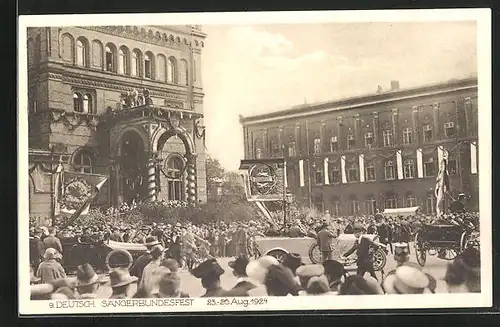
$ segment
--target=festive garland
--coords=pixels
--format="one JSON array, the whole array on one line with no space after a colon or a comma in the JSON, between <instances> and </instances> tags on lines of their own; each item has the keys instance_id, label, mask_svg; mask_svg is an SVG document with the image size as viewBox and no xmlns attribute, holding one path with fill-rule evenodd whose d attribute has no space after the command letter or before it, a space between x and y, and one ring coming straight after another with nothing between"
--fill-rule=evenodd
<instances>
[{"instance_id":1,"label":"festive garland","mask_svg":"<svg viewBox=\"0 0 500 327\"><path fill-rule=\"evenodd\" d=\"M92 188L88 182L79 178L75 177L70 180L64 187L64 194L60 200L61 207L63 207L69 210L75 210L79 208L88 198L92 192Z\"/></svg>"}]
</instances>

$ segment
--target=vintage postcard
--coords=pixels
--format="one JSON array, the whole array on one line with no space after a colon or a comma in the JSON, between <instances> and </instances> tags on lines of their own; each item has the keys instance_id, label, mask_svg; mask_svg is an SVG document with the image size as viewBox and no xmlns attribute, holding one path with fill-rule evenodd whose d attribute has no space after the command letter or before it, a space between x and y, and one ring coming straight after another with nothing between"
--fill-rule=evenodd
<instances>
[{"instance_id":1,"label":"vintage postcard","mask_svg":"<svg viewBox=\"0 0 500 327\"><path fill-rule=\"evenodd\" d=\"M488 9L231 13L20 16L19 23L19 102L19 204L19 311L21 315L177 312L438 308L486 307L492 305L491 188L491 13Z\"/></svg>"}]
</instances>

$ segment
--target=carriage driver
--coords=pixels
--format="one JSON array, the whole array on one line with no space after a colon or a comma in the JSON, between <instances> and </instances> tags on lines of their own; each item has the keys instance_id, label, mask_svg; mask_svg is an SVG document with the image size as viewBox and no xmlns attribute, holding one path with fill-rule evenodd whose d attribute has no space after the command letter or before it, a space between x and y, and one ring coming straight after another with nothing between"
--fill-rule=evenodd
<instances>
[{"instance_id":1,"label":"carriage driver","mask_svg":"<svg viewBox=\"0 0 500 327\"><path fill-rule=\"evenodd\" d=\"M373 277L377 279L373 265L373 248L381 247L385 250L385 246L382 244L374 241L367 237L362 234L365 230L363 226L359 223L355 223L353 227L353 232L356 239L351 249L350 249L341 257L345 260L349 256L356 251L357 257L356 261L357 265L357 275L362 276L367 272Z\"/></svg>"}]
</instances>

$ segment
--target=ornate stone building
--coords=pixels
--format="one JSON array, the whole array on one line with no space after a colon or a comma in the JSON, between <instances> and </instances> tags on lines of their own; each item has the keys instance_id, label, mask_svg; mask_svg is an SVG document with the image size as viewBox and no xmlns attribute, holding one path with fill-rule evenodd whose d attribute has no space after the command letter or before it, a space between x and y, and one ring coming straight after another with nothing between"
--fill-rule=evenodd
<instances>
[{"instance_id":1,"label":"ornate stone building","mask_svg":"<svg viewBox=\"0 0 500 327\"><path fill-rule=\"evenodd\" d=\"M298 106L287 110L249 117L241 117L244 135L245 158L286 157L287 186L300 202L324 210L329 209L334 215L373 214L378 209L419 206L427 213L434 213L436 200L434 194L438 164L447 150L449 158L449 170L452 193L464 192L470 195L469 207L478 209L479 186L478 181L478 113L477 78L471 78L410 89L400 89L398 81L392 81L390 90L369 95L316 104Z\"/></svg>"},{"instance_id":2,"label":"ornate stone building","mask_svg":"<svg viewBox=\"0 0 500 327\"><path fill-rule=\"evenodd\" d=\"M52 173L60 159L65 170L110 176L106 187L99 198L100 204L114 205L134 199L149 199L184 200L193 203L206 202L205 160L201 58L205 35L199 26L182 25L178 26L97 26L28 28L28 77L30 169L30 203L32 215L51 215L53 189Z\"/></svg>"}]
</instances>

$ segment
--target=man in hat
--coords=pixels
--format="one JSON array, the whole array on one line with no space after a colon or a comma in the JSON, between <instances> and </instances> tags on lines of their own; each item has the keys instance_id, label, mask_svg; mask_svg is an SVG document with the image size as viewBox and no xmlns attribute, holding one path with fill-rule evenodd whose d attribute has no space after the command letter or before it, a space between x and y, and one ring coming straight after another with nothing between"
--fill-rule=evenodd
<instances>
[{"instance_id":1,"label":"man in hat","mask_svg":"<svg viewBox=\"0 0 500 327\"><path fill-rule=\"evenodd\" d=\"M99 286L108 282L104 279L99 277L93 268L90 264L86 263L77 267L77 277L76 286L77 290L80 295L79 298L86 299L96 298L96 294Z\"/></svg>"},{"instance_id":2,"label":"man in hat","mask_svg":"<svg viewBox=\"0 0 500 327\"><path fill-rule=\"evenodd\" d=\"M465 212L465 194L463 193L459 193L458 198L452 201L449 207L451 213L461 213Z\"/></svg>"},{"instance_id":3,"label":"man in hat","mask_svg":"<svg viewBox=\"0 0 500 327\"><path fill-rule=\"evenodd\" d=\"M249 296L249 291L256 288L258 283L249 278L246 272L246 269L249 262L249 258L244 255L240 255L233 260L229 262L229 267L233 268L233 274L237 279L236 285L231 289L227 291L225 295L226 297L235 296Z\"/></svg>"},{"instance_id":4,"label":"man in hat","mask_svg":"<svg viewBox=\"0 0 500 327\"><path fill-rule=\"evenodd\" d=\"M138 280L137 277L130 275L127 269L123 268L116 268L110 272L109 277L110 281L110 285L112 289L112 294L110 299L120 299L129 298L132 296L132 292L131 285L137 283Z\"/></svg>"},{"instance_id":5,"label":"man in hat","mask_svg":"<svg viewBox=\"0 0 500 327\"><path fill-rule=\"evenodd\" d=\"M333 260L327 260L323 262L324 273L328 280L330 289L333 291L337 291L343 279L347 275L345 270L344 265L337 261Z\"/></svg>"},{"instance_id":6,"label":"man in hat","mask_svg":"<svg viewBox=\"0 0 500 327\"><path fill-rule=\"evenodd\" d=\"M56 260L58 257L58 251L52 248L45 249L44 257L44 261L40 263L37 271L36 276L40 278L40 283L47 283L51 281L56 280L60 278L66 278L66 274L64 269L60 263Z\"/></svg>"},{"instance_id":7,"label":"man in hat","mask_svg":"<svg viewBox=\"0 0 500 327\"><path fill-rule=\"evenodd\" d=\"M289 268L293 275L294 275L295 277L297 268L304 265L301 255L297 253L288 253L283 261L283 265L288 268Z\"/></svg>"},{"instance_id":8,"label":"man in hat","mask_svg":"<svg viewBox=\"0 0 500 327\"><path fill-rule=\"evenodd\" d=\"M51 227L48 229L49 235L45 237L43 241L45 248L52 248L56 249L59 253L63 252L62 246L59 238L56 237L56 232L55 227Z\"/></svg>"},{"instance_id":9,"label":"man in hat","mask_svg":"<svg viewBox=\"0 0 500 327\"><path fill-rule=\"evenodd\" d=\"M225 296L226 291L220 285L220 276L225 272L222 268L218 263L214 257L203 262L191 271L194 277L201 279L202 286L206 289L206 293L200 297L221 297Z\"/></svg>"},{"instance_id":10,"label":"man in hat","mask_svg":"<svg viewBox=\"0 0 500 327\"><path fill-rule=\"evenodd\" d=\"M374 269L373 264L373 248L383 247L383 244L374 241L367 237L363 236L364 228L361 224L357 223L353 227L354 235L356 239L353 245L342 257L345 259L356 251L357 257L356 261L357 265L357 275L363 276L367 271L373 278L377 279Z\"/></svg>"},{"instance_id":11,"label":"man in hat","mask_svg":"<svg viewBox=\"0 0 500 327\"><path fill-rule=\"evenodd\" d=\"M156 245L160 244L157 239L153 236L149 236L146 240L145 246L146 244L147 251L138 258L134 263L130 269L130 273L132 276L136 276L140 281L142 278L142 276L144 268L150 263L152 259L151 252L152 247L156 246Z\"/></svg>"},{"instance_id":12,"label":"man in hat","mask_svg":"<svg viewBox=\"0 0 500 327\"><path fill-rule=\"evenodd\" d=\"M322 254L322 261L332 259L333 243L333 239L336 239L338 236L337 232L330 229L327 221L323 221L323 222L317 236L317 240L319 248Z\"/></svg>"},{"instance_id":13,"label":"man in hat","mask_svg":"<svg viewBox=\"0 0 500 327\"><path fill-rule=\"evenodd\" d=\"M43 259L44 249L44 245L42 239L41 241L42 230L36 227L33 237L30 237L29 241L30 249L30 263L33 268L34 272L35 271L37 270L40 263Z\"/></svg>"},{"instance_id":14,"label":"man in hat","mask_svg":"<svg viewBox=\"0 0 500 327\"><path fill-rule=\"evenodd\" d=\"M481 275L480 254L479 250L473 247L469 247L454 259L452 263L448 264L447 270L444 278L450 293L457 293L470 292L477 293L481 292Z\"/></svg>"},{"instance_id":15,"label":"man in hat","mask_svg":"<svg viewBox=\"0 0 500 327\"><path fill-rule=\"evenodd\" d=\"M139 287L147 291L151 291L155 285L154 270L159 267L161 262L163 258L164 248L161 244L159 244L152 247L150 251L151 256L151 260L146 266L143 271L143 273L139 283Z\"/></svg>"},{"instance_id":16,"label":"man in hat","mask_svg":"<svg viewBox=\"0 0 500 327\"><path fill-rule=\"evenodd\" d=\"M286 296L289 294L295 296L299 295L300 287L294 278L293 274L285 267L281 264L276 265L272 265L267 268L267 272L264 283L268 296Z\"/></svg>"},{"instance_id":17,"label":"man in hat","mask_svg":"<svg viewBox=\"0 0 500 327\"><path fill-rule=\"evenodd\" d=\"M112 234L110 236L110 240L118 242L123 242L123 239L121 234L119 230L119 228L115 227L114 226Z\"/></svg>"}]
</instances>

